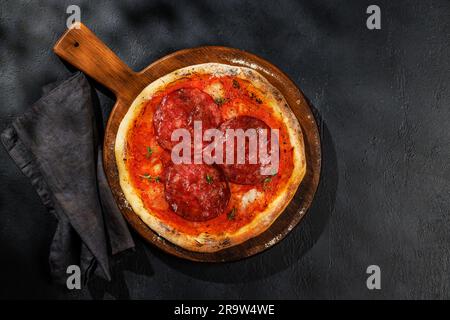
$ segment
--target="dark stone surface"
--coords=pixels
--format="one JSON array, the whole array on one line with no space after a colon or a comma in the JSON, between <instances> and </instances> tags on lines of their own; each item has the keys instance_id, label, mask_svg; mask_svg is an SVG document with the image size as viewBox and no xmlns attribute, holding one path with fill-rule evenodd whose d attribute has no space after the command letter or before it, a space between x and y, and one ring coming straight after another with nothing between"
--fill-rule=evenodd
<instances>
[{"instance_id":1,"label":"dark stone surface","mask_svg":"<svg viewBox=\"0 0 450 320\"><path fill-rule=\"evenodd\" d=\"M0 179L3 185L0 191L0 297L21 298L367 298L450 298L450 135L448 131L450 83L450 3L446 1L374 1L382 10L382 30L370 31L365 26L367 7L372 1L203 1L8 1L0 3L0 130L41 96L42 85L68 76L69 71L50 50L64 30L67 4L80 4L82 20L136 71L174 50L201 45L226 45L256 53L281 68L299 85L314 107L322 131L324 168L321 184L313 205L304 221L281 243L267 252L240 262L217 265L207 265L183 261L166 255L136 239L137 251L120 256L115 263L112 283L96 280L81 291L68 292L51 284L48 271L48 251L55 224L28 182L10 160L4 149L0 147ZM380 265L382 273L382 290L370 292L366 287L366 267L372 264ZM105 119L113 103L113 99L100 92L100 99Z\"/></svg>"}]
</instances>

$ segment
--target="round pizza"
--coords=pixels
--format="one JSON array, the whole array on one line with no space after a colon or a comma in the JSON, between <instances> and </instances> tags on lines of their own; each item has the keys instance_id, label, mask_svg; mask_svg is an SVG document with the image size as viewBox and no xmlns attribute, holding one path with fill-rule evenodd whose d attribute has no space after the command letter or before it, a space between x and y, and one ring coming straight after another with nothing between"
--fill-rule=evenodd
<instances>
[{"instance_id":1,"label":"round pizza","mask_svg":"<svg viewBox=\"0 0 450 320\"><path fill-rule=\"evenodd\" d=\"M121 188L128 203L141 220L160 236L185 249L198 252L213 252L239 244L262 233L278 218L295 194L305 174L306 166L303 138L299 123L282 94L254 69L215 63L207 63L186 67L169 73L148 85L134 101L120 124L115 143L115 153Z\"/></svg>"}]
</instances>

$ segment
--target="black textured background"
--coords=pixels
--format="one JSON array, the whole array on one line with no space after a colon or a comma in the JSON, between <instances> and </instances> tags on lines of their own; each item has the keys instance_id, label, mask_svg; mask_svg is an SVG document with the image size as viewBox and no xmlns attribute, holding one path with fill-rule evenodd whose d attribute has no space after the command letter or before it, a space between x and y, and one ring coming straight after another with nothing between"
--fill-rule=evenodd
<instances>
[{"instance_id":1,"label":"black textured background","mask_svg":"<svg viewBox=\"0 0 450 320\"><path fill-rule=\"evenodd\" d=\"M323 177L313 205L303 222L281 243L267 252L241 262L217 265L205 265L178 260L144 244L137 236L137 252L122 255L114 267L114 281L110 283L97 279L81 291L69 292L51 285L48 270L48 249L56 222L45 210L29 183L10 160L4 149L0 151L0 297L21 298L305 298L450 298L450 134L449 130L450 60L450 1L443 1L190 1L8 1L0 3L0 130L41 96L42 85L67 77L69 71L50 50L65 29L66 7L70 4L79 4L82 11L81 19L125 61L136 71L174 50L203 45L223 45L239 48L260 55L285 71L303 91L314 107L320 125L323 145ZM366 267L372 264L380 265L382 273L382 290L370 292L366 287ZM366 28L366 9L369 4L379 4L382 14L382 30L370 31ZM99 93L105 119L113 103L109 96Z\"/></svg>"}]
</instances>

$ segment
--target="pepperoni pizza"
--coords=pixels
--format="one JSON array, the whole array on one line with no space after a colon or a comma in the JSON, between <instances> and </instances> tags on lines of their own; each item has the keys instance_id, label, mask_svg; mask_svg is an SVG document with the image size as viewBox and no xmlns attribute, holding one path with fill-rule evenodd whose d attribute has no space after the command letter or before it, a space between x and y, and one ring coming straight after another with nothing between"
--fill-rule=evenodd
<instances>
[{"instance_id":1,"label":"pepperoni pizza","mask_svg":"<svg viewBox=\"0 0 450 320\"><path fill-rule=\"evenodd\" d=\"M239 244L265 231L283 211L294 195L305 174L306 164L302 133L298 121L280 92L254 69L214 63L207 63L179 69L158 79L145 88L132 104L119 126L115 146L115 152L121 187L127 201L137 215L160 236L185 249L198 252L213 252ZM276 168L269 173L262 170L267 164L259 154L252 158L251 142L244 139L244 144L228 144L233 137L227 133L240 131L267 134L266 144L258 144L257 148L270 152L276 151L278 156ZM197 123L201 124L201 141L190 140L190 148L182 149L180 155L193 161L181 162L174 160L175 150L180 141L173 133L181 129L183 134L196 137ZM210 154L223 161L212 162L192 160L199 150L203 153L212 144L223 147L223 155L213 148ZM205 139L207 131L222 139ZM270 135L271 130L276 130L277 136Z\"/></svg>"}]
</instances>

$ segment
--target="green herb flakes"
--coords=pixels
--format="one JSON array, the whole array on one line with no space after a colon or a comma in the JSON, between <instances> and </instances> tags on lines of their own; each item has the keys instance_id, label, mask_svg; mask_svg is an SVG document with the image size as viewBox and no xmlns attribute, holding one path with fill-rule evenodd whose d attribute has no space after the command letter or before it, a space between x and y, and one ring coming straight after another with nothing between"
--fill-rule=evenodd
<instances>
[{"instance_id":1,"label":"green herb flakes","mask_svg":"<svg viewBox=\"0 0 450 320\"><path fill-rule=\"evenodd\" d=\"M153 151L150 146L146 146L146 152L147 150L146 157L148 159L149 159L153 152Z\"/></svg>"},{"instance_id":2,"label":"green herb flakes","mask_svg":"<svg viewBox=\"0 0 450 320\"><path fill-rule=\"evenodd\" d=\"M233 208L227 215L227 219L230 220L234 220L236 215L236 211L237 211L235 207L233 207Z\"/></svg>"}]
</instances>

